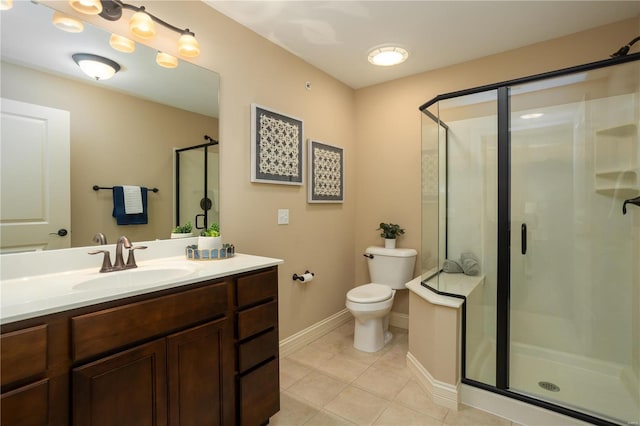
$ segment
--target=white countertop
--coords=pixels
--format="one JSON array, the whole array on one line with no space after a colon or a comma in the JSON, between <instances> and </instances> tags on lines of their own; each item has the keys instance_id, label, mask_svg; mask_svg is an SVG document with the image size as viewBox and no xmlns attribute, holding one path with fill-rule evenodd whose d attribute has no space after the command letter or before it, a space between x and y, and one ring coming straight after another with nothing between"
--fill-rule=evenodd
<instances>
[{"instance_id":1,"label":"white countertop","mask_svg":"<svg viewBox=\"0 0 640 426\"><path fill-rule=\"evenodd\" d=\"M119 299L255 270L281 264L283 260L237 253L234 257L220 260L202 261L187 260L184 255L137 261L138 268L128 270L105 273L99 273L99 267L93 266L89 269L77 269L45 274L3 279L0 285L0 323L4 324L16 321L90 305ZM153 277L150 283L144 283L146 277Z\"/></svg>"},{"instance_id":2,"label":"white countertop","mask_svg":"<svg viewBox=\"0 0 640 426\"><path fill-rule=\"evenodd\" d=\"M463 274L454 274L442 272L430 279L434 281L434 287L441 293L447 293L452 294L466 298L475 288L484 283L484 276L470 276ZM431 303L454 308L459 308L464 302L463 298L440 294L434 291L424 287L421 283L425 277L432 276L432 273L427 273L417 277L404 285L414 293Z\"/></svg>"}]
</instances>

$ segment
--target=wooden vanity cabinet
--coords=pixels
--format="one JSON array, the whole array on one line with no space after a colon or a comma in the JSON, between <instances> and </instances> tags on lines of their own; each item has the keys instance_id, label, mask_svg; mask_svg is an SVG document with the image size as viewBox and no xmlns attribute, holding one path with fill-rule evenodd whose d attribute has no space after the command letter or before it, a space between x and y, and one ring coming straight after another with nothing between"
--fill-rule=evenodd
<instances>
[{"instance_id":1,"label":"wooden vanity cabinet","mask_svg":"<svg viewBox=\"0 0 640 426\"><path fill-rule=\"evenodd\" d=\"M277 306L277 266L213 281L199 283L7 324L1 326L1 425L7 425L178 425L258 425L266 423L279 409Z\"/></svg>"},{"instance_id":2,"label":"wooden vanity cabinet","mask_svg":"<svg viewBox=\"0 0 640 426\"><path fill-rule=\"evenodd\" d=\"M238 424L252 426L266 424L271 416L280 410L279 389L279 351L278 328L278 291L277 268L273 268L264 272L238 277L236 281L235 296L235 307L236 327L235 340L237 359L237 374Z\"/></svg>"}]
</instances>

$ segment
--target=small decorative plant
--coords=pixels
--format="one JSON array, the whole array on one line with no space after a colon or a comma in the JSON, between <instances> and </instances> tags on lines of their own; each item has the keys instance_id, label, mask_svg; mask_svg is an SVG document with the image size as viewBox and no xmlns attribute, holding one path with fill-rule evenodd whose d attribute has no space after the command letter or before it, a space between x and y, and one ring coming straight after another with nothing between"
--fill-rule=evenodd
<instances>
[{"instance_id":1,"label":"small decorative plant","mask_svg":"<svg viewBox=\"0 0 640 426\"><path fill-rule=\"evenodd\" d=\"M186 233L191 233L192 231L192 223L189 221L184 224L185 225L180 225L175 227L172 232L177 234Z\"/></svg>"},{"instance_id":2,"label":"small decorative plant","mask_svg":"<svg viewBox=\"0 0 640 426\"><path fill-rule=\"evenodd\" d=\"M213 223L206 229L201 231L200 236L207 237L219 237L220 235L220 228L218 223Z\"/></svg>"},{"instance_id":3,"label":"small decorative plant","mask_svg":"<svg viewBox=\"0 0 640 426\"><path fill-rule=\"evenodd\" d=\"M396 239L400 235L404 234L405 230L397 224L387 223L380 223L378 230L382 230L381 237L388 239Z\"/></svg>"}]
</instances>

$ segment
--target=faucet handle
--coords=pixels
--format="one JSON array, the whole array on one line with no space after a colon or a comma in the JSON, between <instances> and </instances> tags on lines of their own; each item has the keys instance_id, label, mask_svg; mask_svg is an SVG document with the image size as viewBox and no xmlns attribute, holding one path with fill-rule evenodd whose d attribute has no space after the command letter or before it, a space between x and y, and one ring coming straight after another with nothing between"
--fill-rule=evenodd
<instances>
[{"instance_id":1,"label":"faucet handle","mask_svg":"<svg viewBox=\"0 0 640 426\"><path fill-rule=\"evenodd\" d=\"M137 268L137 266L134 255L134 250L141 249L147 249L147 246L134 246L129 249L128 259L127 260L126 267L127 269L132 268Z\"/></svg>"},{"instance_id":2,"label":"faucet handle","mask_svg":"<svg viewBox=\"0 0 640 426\"><path fill-rule=\"evenodd\" d=\"M110 257L110 252L107 250L94 250L96 251L92 251L88 252L88 254L93 255L104 253L103 262L101 268L99 272L103 273L105 272L109 272L113 269Z\"/></svg>"}]
</instances>

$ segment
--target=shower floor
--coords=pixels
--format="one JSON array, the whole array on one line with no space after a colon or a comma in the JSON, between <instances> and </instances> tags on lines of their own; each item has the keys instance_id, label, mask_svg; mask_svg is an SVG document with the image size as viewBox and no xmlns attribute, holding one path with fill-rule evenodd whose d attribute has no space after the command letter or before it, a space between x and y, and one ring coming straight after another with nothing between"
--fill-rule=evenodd
<instances>
[{"instance_id":1,"label":"shower floor","mask_svg":"<svg viewBox=\"0 0 640 426\"><path fill-rule=\"evenodd\" d=\"M565 354L556 354L529 347L525 345L513 344L511 348L510 382L510 390L595 416L620 424L637 424L640 420L640 402L634 397L629 385L627 387L621 377L621 368ZM467 371L467 377L486 383L495 383L495 350L486 344L482 362L475 364L478 371ZM543 389L538 382L551 382L560 388L557 392Z\"/></svg>"}]
</instances>

